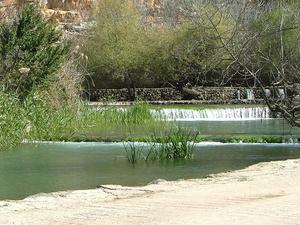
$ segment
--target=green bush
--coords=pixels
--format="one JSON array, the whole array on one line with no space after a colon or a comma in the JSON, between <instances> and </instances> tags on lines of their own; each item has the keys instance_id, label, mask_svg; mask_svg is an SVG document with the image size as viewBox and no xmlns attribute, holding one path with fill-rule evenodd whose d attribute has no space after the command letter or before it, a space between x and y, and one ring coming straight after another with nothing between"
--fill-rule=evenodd
<instances>
[{"instance_id":1,"label":"green bush","mask_svg":"<svg viewBox=\"0 0 300 225\"><path fill-rule=\"evenodd\" d=\"M96 25L91 38L87 42L85 46L85 53L88 57L88 67L92 73L92 77L97 86L106 81L107 80L118 83L124 87L131 88L135 88L139 83L143 81L148 73L147 59L152 49L148 46L151 42L147 33L144 28L140 23L140 16L136 8L132 6L129 0L104 0L99 3L96 21ZM131 98L135 98L131 92Z\"/></svg>"},{"instance_id":2,"label":"green bush","mask_svg":"<svg viewBox=\"0 0 300 225\"><path fill-rule=\"evenodd\" d=\"M173 26L147 23L132 3L128 0L103 0L98 4L96 24L91 37L84 46L84 51L88 59L88 68L91 73L96 88L102 87L127 87L128 89L138 87L153 86L184 85L188 83L197 84L205 84L214 83L216 79L219 79L223 69L231 62L227 60L227 57L221 46L220 34L225 41L230 35L232 23L230 18L217 13L215 8L211 7L198 6L192 18L188 17L181 20L181 22ZM131 96L133 101L135 96ZM214 23L215 27L210 23Z\"/></svg>"},{"instance_id":3,"label":"green bush","mask_svg":"<svg viewBox=\"0 0 300 225\"><path fill-rule=\"evenodd\" d=\"M55 78L55 74L59 69L64 60L69 48L67 43L62 40L62 34L53 23L42 18L36 6L32 5L26 5L17 18L13 21L5 22L1 22L0 29L0 82L2 90L8 93L12 93L21 99L24 100L31 91L38 88L41 85L45 85L46 81Z\"/></svg>"},{"instance_id":4,"label":"green bush","mask_svg":"<svg viewBox=\"0 0 300 225\"><path fill-rule=\"evenodd\" d=\"M204 6L200 4L195 6L193 10L193 16L183 20L181 23L174 28L170 29L169 39L165 45L165 52L166 58L163 62L167 67L167 74L161 73L156 73L161 75L160 79L165 81L165 83L169 83L180 86L183 86L189 83L193 85L214 85L218 83L224 70L230 63L232 61L224 49L223 42L227 43L231 36L232 29L234 22L225 13L220 11L212 6L208 5Z\"/></svg>"}]
</instances>

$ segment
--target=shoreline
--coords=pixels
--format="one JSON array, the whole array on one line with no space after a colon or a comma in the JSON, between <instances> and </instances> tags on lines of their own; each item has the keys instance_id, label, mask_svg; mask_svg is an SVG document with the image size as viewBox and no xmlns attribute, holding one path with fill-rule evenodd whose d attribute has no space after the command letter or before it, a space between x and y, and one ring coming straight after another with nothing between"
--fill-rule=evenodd
<instances>
[{"instance_id":1,"label":"shoreline","mask_svg":"<svg viewBox=\"0 0 300 225\"><path fill-rule=\"evenodd\" d=\"M0 224L99 224L103 225L114 224L168 224L172 225L181 224L289 224L300 224L300 175L300 159L295 160L277 161L257 164L241 170L212 175L204 179L197 179L173 181L167 181L159 180L143 187L127 187L112 185L101 186L97 189L59 192L46 194L40 194L28 197L23 200L11 201L0 201Z\"/></svg>"}]
</instances>

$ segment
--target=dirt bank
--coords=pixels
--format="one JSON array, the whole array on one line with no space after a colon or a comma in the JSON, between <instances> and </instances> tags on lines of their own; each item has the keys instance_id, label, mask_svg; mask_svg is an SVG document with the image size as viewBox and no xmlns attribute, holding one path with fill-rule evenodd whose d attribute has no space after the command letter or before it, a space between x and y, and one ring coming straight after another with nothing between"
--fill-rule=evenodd
<instances>
[{"instance_id":1,"label":"dirt bank","mask_svg":"<svg viewBox=\"0 0 300 225\"><path fill-rule=\"evenodd\" d=\"M187 225L200 224L258 224L265 225L269 224L292 225L300 224L300 160L290 160L277 162L263 163L249 167L243 170L215 175L205 179L198 179L185 181L167 182L160 182L143 187L131 188L116 186L107 186L92 190L64 192L36 195L21 201L0 201L0 224L80 224L88 224L111 225L128 224L132 225L139 224L165 224L172 225L183 224Z\"/></svg>"}]
</instances>

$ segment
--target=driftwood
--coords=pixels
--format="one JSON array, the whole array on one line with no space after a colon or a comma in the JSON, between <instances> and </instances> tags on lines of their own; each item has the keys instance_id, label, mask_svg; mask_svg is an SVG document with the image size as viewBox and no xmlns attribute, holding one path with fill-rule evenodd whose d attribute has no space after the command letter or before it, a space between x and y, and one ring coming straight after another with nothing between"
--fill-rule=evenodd
<instances>
[{"instance_id":1,"label":"driftwood","mask_svg":"<svg viewBox=\"0 0 300 225\"><path fill-rule=\"evenodd\" d=\"M189 96L193 98L197 97L201 95L202 94L194 89L183 87L182 89L182 93L185 95Z\"/></svg>"}]
</instances>

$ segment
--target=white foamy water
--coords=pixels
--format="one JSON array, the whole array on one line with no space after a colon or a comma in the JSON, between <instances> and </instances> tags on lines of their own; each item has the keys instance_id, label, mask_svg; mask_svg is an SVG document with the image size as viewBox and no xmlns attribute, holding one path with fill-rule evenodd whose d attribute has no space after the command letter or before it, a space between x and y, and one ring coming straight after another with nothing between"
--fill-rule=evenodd
<instances>
[{"instance_id":1,"label":"white foamy water","mask_svg":"<svg viewBox=\"0 0 300 225\"><path fill-rule=\"evenodd\" d=\"M159 116L159 115L167 120L172 121L224 121L247 120L256 120L267 119L271 118L270 110L266 107L246 107L242 108L228 108L196 110L197 109L173 109L169 108L169 109L151 110L154 116Z\"/></svg>"}]
</instances>

